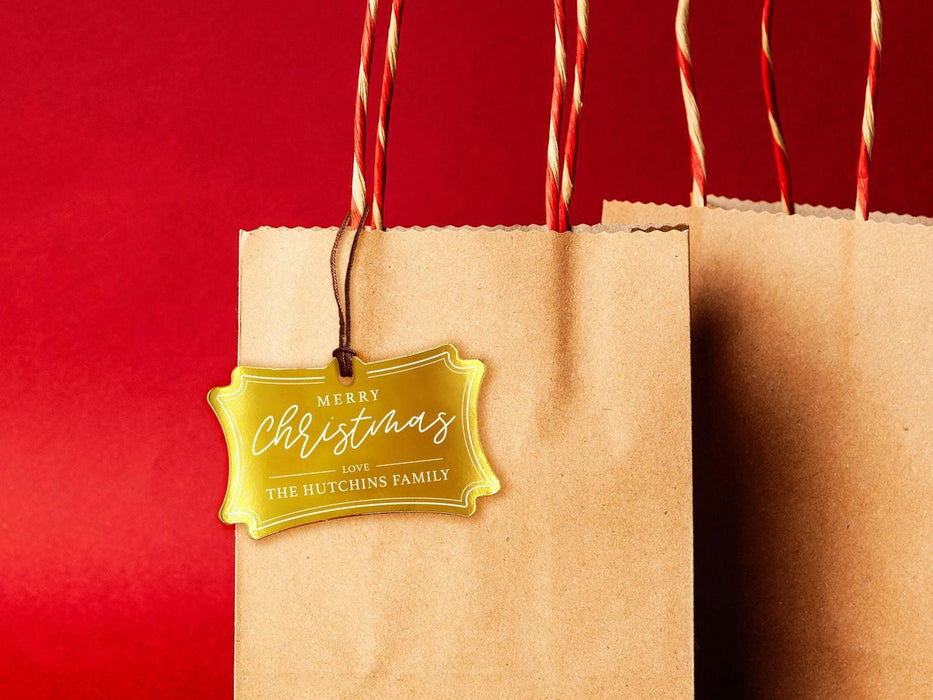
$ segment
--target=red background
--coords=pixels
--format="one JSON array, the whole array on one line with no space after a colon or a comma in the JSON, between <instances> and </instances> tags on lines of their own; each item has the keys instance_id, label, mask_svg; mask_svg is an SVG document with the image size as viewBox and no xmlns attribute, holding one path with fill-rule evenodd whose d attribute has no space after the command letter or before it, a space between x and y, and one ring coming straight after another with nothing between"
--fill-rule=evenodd
<instances>
[{"instance_id":1,"label":"red background","mask_svg":"<svg viewBox=\"0 0 933 700\"><path fill-rule=\"evenodd\" d=\"M227 469L225 443L204 397L209 387L225 383L236 360L237 231L264 225L336 225L348 209L353 111L363 2L45 2L0 7L0 141L3 245L0 249L0 397L0 696L229 696L232 689L233 611L233 530L217 520ZM429 3L410 0L405 12L392 126L386 221L390 225L542 222L545 151L553 46L550 2ZM689 184L688 151L674 53L673 2L592 2L591 51L573 219L597 222L602 197L686 203ZM788 0L776 3L774 55L797 201L852 207L867 54L869 2ZM758 70L759 2L695 2L691 32L712 192L755 199L778 198ZM887 2L872 193L875 209L933 216L933 149L930 90L933 68L926 51L933 4L917 1ZM716 619L698 602L698 681L700 694L711 694L741 660L713 658ZM377 34L384 40L389 1L384 0ZM700 563L697 590L711 582ZM373 72L381 75L381 40Z\"/></svg>"}]
</instances>

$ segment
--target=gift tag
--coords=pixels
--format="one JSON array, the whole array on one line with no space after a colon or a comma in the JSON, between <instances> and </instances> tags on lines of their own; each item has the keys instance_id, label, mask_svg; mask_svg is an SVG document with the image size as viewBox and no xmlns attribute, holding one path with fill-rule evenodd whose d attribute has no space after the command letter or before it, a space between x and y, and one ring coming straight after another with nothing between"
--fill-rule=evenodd
<instances>
[{"instance_id":1,"label":"gift tag","mask_svg":"<svg viewBox=\"0 0 933 700\"><path fill-rule=\"evenodd\" d=\"M472 515L477 497L496 493L500 486L480 446L477 422L477 398L485 366L478 360L462 360L451 344L409 356L370 363L352 357L352 382L341 381L337 359L321 370L236 367L230 386L212 389L208 397L226 436L230 465L228 485L220 516L225 523L245 523L255 539L295 526L341 516L400 511L415 511Z\"/></svg>"}]
</instances>

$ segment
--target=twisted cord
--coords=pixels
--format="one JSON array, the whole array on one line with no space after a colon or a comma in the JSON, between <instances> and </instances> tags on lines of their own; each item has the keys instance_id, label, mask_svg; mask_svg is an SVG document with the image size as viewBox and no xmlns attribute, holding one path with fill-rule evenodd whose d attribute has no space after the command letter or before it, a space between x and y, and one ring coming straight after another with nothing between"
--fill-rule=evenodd
<instances>
[{"instance_id":1,"label":"twisted cord","mask_svg":"<svg viewBox=\"0 0 933 700\"><path fill-rule=\"evenodd\" d=\"M353 173L351 192L351 225L355 226L362 216L366 201L366 184L364 172L365 158L366 124L369 84L369 78L371 71L375 24L378 0L367 0L361 47L361 57L354 117L354 150Z\"/></svg>"},{"instance_id":2,"label":"twisted cord","mask_svg":"<svg viewBox=\"0 0 933 700\"><path fill-rule=\"evenodd\" d=\"M589 0L577 0L577 27L575 69L573 89L573 102L569 118L565 144L565 149L561 188L561 200L559 214L559 231L566 231L570 230L569 219L569 209L572 196L576 170L577 149L579 140L579 122L583 104L584 83L588 51L588 32Z\"/></svg>"},{"instance_id":3,"label":"twisted cord","mask_svg":"<svg viewBox=\"0 0 933 700\"><path fill-rule=\"evenodd\" d=\"M871 0L871 41L864 110L863 114L857 176L857 192L855 212L858 221L867 221L869 216L869 192L871 153L875 136L875 109L877 101L878 81L882 39L882 17L881 0Z\"/></svg>"},{"instance_id":4,"label":"twisted cord","mask_svg":"<svg viewBox=\"0 0 933 700\"><path fill-rule=\"evenodd\" d=\"M561 128L564 95L566 83L565 21L563 0L554 0L555 42L555 56L547 156L546 193L546 222L549 230L556 231L559 225L559 200L558 183L560 162L559 157L559 135Z\"/></svg>"},{"instance_id":5,"label":"twisted cord","mask_svg":"<svg viewBox=\"0 0 933 700\"><path fill-rule=\"evenodd\" d=\"M705 148L701 130L699 113L696 99L688 29L690 0L678 0L675 22L675 31L677 47L677 57L690 144L691 166L693 184L691 202L692 206L706 206L706 177Z\"/></svg>"},{"instance_id":6,"label":"twisted cord","mask_svg":"<svg viewBox=\"0 0 933 700\"><path fill-rule=\"evenodd\" d=\"M404 0L393 0L387 42L380 107L374 168L374 182L372 223L375 230L384 230L383 216L385 191L387 139L391 106L394 90L399 39Z\"/></svg>"},{"instance_id":7,"label":"twisted cord","mask_svg":"<svg viewBox=\"0 0 933 700\"><path fill-rule=\"evenodd\" d=\"M773 5L772 0L764 0L762 12L761 35L761 72L766 104L771 131L774 156L781 195L781 201L786 214L794 214L794 207L792 194L790 166L779 113L776 83L773 68L771 44Z\"/></svg>"}]
</instances>

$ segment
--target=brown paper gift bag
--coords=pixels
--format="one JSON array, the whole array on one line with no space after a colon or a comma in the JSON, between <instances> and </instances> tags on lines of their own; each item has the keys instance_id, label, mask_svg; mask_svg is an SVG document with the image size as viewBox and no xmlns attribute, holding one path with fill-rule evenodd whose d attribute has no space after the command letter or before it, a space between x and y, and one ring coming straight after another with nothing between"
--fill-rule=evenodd
<instances>
[{"instance_id":1,"label":"brown paper gift bag","mask_svg":"<svg viewBox=\"0 0 933 700\"><path fill-rule=\"evenodd\" d=\"M529 228L449 229L432 228L365 232L353 272L359 355L373 359L395 356L453 341L465 357L481 357L488 367L478 406L484 449L503 486L498 494L483 499L473 517L420 514L371 515L312 524L255 541L236 526L236 686L239 697L428 695L435 698L467 695L689 697L693 688L687 243L685 232L622 230L557 234ZM316 367L328 363L338 329L327 265L335 230L264 228L241 236L239 364L270 367Z\"/></svg>"},{"instance_id":2,"label":"brown paper gift bag","mask_svg":"<svg viewBox=\"0 0 933 700\"><path fill-rule=\"evenodd\" d=\"M498 494L482 498L472 517L397 513L337 519L288 530L257 541L237 525L235 688L239 697L509 696L514 697L691 697L693 690L692 557L687 240L685 230L614 227L579 228L563 235L538 227L377 229L363 233L353 268L354 349L367 361L393 357L453 342L463 357L483 359L487 369L479 397L479 429L484 450L502 486ZM321 367L329 362L338 336L338 323L328 266L336 229L261 229L240 235L239 364L275 368Z\"/></svg>"},{"instance_id":3,"label":"brown paper gift bag","mask_svg":"<svg viewBox=\"0 0 933 700\"><path fill-rule=\"evenodd\" d=\"M869 222L854 221L855 211L802 206L790 217L779 206L710 197L706 208L606 201L604 223L689 224L696 523L697 687L700 694L775 697L930 697L933 693L933 621L933 424L931 367L933 363L933 230L928 219L873 214Z\"/></svg>"},{"instance_id":4,"label":"brown paper gift bag","mask_svg":"<svg viewBox=\"0 0 933 700\"><path fill-rule=\"evenodd\" d=\"M933 456L933 389L929 369L933 364L933 231L930 226L733 210L705 209L606 202L604 221L689 221L690 249L697 593L698 683L710 691L739 687L753 695L781 697L922 697L930 695L933 667L930 652L933 579Z\"/></svg>"}]
</instances>

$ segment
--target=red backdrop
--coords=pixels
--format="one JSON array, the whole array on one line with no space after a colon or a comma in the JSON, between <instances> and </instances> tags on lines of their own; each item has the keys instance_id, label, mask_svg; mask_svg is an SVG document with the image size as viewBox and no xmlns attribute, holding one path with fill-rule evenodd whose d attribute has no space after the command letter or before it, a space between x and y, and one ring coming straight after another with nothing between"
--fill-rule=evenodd
<instances>
[{"instance_id":1,"label":"red backdrop","mask_svg":"<svg viewBox=\"0 0 933 700\"><path fill-rule=\"evenodd\" d=\"M6 368L0 378L0 694L33 696L228 696L232 688L233 610L233 530L217 521L227 470L224 440L204 398L209 387L225 383L236 360L237 231L265 224L334 226L348 209L353 109L363 2L59 2L37 1L0 7L4 53L0 63L0 135L3 245L0 249L0 349ZM553 46L550 2L442 3L409 0L404 19L391 138L386 220L389 225L544 222L545 147ZM674 53L673 2L592 2L591 51L573 219L597 222L602 197L686 203L689 184L688 151ZM869 34L867 2L786 0L776 4L774 55L797 200L852 207ZM696 2L690 27L712 192L755 199L778 198L758 70L759 2ZM933 149L930 89L933 70L926 48L933 4L907 0L887 4L871 204L881 210L933 215ZM723 680L708 650L713 621L699 602L698 679L702 695ZM384 0L378 33L384 41L388 0Z\"/></svg>"}]
</instances>

